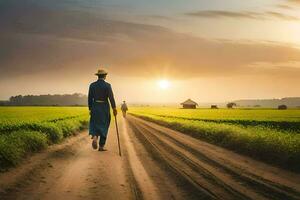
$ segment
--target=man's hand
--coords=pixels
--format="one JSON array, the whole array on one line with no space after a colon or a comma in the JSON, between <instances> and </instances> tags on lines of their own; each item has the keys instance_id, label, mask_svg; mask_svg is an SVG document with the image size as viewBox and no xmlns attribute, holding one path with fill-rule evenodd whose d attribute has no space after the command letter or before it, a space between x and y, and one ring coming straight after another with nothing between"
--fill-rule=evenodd
<instances>
[{"instance_id":1,"label":"man's hand","mask_svg":"<svg viewBox=\"0 0 300 200\"><path fill-rule=\"evenodd\" d=\"M113 112L114 116L117 116L117 109L115 108L114 107Z\"/></svg>"}]
</instances>

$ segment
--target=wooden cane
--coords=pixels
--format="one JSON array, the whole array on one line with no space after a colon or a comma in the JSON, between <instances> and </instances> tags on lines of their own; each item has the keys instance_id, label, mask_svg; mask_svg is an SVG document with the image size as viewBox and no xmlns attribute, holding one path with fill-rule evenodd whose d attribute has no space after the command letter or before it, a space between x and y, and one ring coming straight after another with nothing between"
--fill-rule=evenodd
<instances>
[{"instance_id":1,"label":"wooden cane","mask_svg":"<svg viewBox=\"0 0 300 200\"><path fill-rule=\"evenodd\" d=\"M118 145L119 151L119 155L122 156L121 153L121 149L119 136L119 132L118 128L117 119L115 115L115 122L117 134Z\"/></svg>"}]
</instances>

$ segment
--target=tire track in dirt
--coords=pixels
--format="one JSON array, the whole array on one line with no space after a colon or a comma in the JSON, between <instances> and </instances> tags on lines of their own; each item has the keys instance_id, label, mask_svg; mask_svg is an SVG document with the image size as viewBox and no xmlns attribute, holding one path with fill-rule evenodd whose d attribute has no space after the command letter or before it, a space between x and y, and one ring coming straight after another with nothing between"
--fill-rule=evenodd
<instances>
[{"instance_id":1,"label":"tire track in dirt","mask_svg":"<svg viewBox=\"0 0 300 200\"><path fill-rule=\"evenodd\" d=\"M173 199L184 200L188 199L193 200L204 199L208 199L207 196L197 194L197 192L190 187L188 183L175 173L171 171L169 167L161 164L165 163L160 158L155 156L155 152L153 155L153 147L149 145L144 145L144 141L135 130L128 126L126 118L123 122L126 129L121 129L121 133L128 138L129 143L124 146L126 146L124 154L128 159L128 165L133 175L132 176L134 180L131 182L135 182L138 194L137 199L149 198L149 189L142 183L145 181L151 182L152 190L156 191L157 195L156 199ZM141 166L131 168L131 165L136 165L137 163L130 161L129 157L128 146L129 144L134 151L137 156L138 162ZM146 174L146 176L136 176L140 173L134 172L137 168L141 168ZM138 178L141 181L137 181Z\"/></svg>"},{"instance_id":2,"label":"tire track in dirt","mask_svg":"<svg viewBox=\"0 0 300 200\"><path fill-rule=\"evenodd\" d=\"M194 163L186 164L189 162L189 158L185 158L184 163L179 161L183 158L178 159L173 157L173 156L178 152L174 152L172 157L171 152L164 151L168 147L164 144L159 144L158 145L159 141L154 142L152 141L157 139L152 138L145 134L150 134L145 129L141 129L141 127L137 127L136 124L129 123L135 132L138 132L144 136L148 143L152 145L152 146L160 156L162 156L169 166L171 168L177 172L181 176L185 178L191 185L191 186L195 187L198 192L204 194L206 199L221 199L222 197L226 197L229 199L240 199L238 198L233 198L232 194L230 196L225 193L222 188L215 187L216 181L208 181L206 179L213 180L209 175L204 172L200 172L191 166L190 165Z\"/></svg>"},{"instance_id":3,"label":"tire track in dirt","mask_svg":"<svg viewBox=\"0 0 300 200\"><path fill-rule=\"evenodd\" d=\"M246 170L246 168L240 168L240 165L235 165L236 161L234 162L225 161L219 158L221 154L216 149L214 153L210 152L210 155L218 155L218 158L209 158L200 151L203 147L199 148L201 144L196 139L182 135L178 132L172 131L166 128L162 128L159 126L134 117L129 117L130 125L147 139L150 144L165 158L166 162L170 163L170 167L178 168L177 172L189 179L191 183L198 182L200 186L205 188L216 196L213 198L226 199L299 199L299 181L295 183L288 180L282 180L283 184L264 178ZM182 173L182 168L187 169ZM225 153L224 157L229 157Z\"/></svg>"},{"instance_id":4,"label":"tire track in dirt","mask_svg":"<svg viewBox=\"0 0 300 200\"><path fill-rule=\"evenodd\" d=\"M142 198L146 200L159 199L160 199L158 192L157 194L157 189L149 176L146 171L137 155L137 154L133 146L131 141L129 139L126 123L122 123L122 133L126 148L126 154L131 172L137 185L138 189L141 193L139 198Z\"/></svg>"}]
</instances>

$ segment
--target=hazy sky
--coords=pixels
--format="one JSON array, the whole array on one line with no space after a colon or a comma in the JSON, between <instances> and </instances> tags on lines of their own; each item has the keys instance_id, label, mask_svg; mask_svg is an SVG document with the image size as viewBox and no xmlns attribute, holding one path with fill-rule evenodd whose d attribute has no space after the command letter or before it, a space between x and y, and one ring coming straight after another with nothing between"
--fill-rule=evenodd
<instances>
[{"instance_id":1,"label":"hazy sky","mask_svg":"<svg viewBox=\"0 0 300 200\"><path fill-rule=\"evenodd\" d=\"M7 99L10 95L25 94L87 93L88 84L96 79L94 75L99 65L105 67L109 72L108 81L112 83L116 98L119 102L124 99L130 102L180 102L188 98L201 102L251 98L277 98L289 96L300 96L300 0L253 0L249 1L233 0L78 0L0 0L0 99ZM170 87L166 89L160 88L157 82L163 79L170 81Z\"/></svg>"}]
</instances>

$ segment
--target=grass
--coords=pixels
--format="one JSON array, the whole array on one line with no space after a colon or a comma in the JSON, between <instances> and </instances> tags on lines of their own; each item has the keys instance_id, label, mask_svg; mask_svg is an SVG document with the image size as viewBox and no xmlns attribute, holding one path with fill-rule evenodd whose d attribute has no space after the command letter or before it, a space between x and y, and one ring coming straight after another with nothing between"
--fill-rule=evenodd
<instances>
[{"instance_id":1,"label":"grass","mask_svg":"<svg viewBox=\"0 0 300 200\"><path fill-rule=\"evenodd\" d=\"M60 142L64 138L75 134L79 131L87 128L88 122L88 109L85 107L0 107L0 171L5 170L18 164L28 153L40 151L49 145Z\"/></svg>"},{"instance_id":2,"label":"grass","mask_svg":"<svg viewBox=\"0 0 300 200\"><path fill-rule=\"evenodd\" d=\"M285 111L261 109L257 110L248 110L236 109L232 110L224 109L216 110L206 109L186 110L174 108L139 108L137 107L129 109L131 114L190 135L196 138L248 155L265 162L273 164L295 171L300 171L300 136L298 127L294 127L290 128L291 124L298 124L300 120L300 114L299 110L289 110ZM277 126L281 123L282 124L286 123L289 126Z\"/></svg>"},{"instance_id":3,"label":"grass","mask_svg":"<svg viewBox=\"0 0 300 200\"><path fill-rule=\"evenodd\" d=\"M19 132L14 132L10 134L0 136L0 162L1 170L9 168L9 167L17 165L24 156L30 152L36 152L43 149L47 147L47 139L46 135L40 132L32 131L17 131Z\"/></svg>"}]
</instances>

